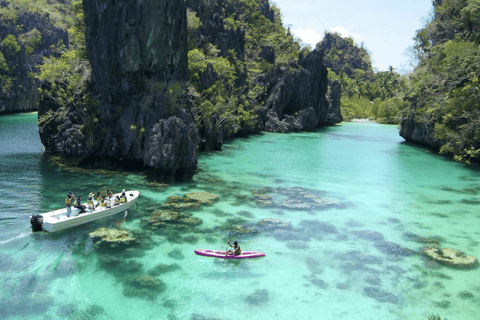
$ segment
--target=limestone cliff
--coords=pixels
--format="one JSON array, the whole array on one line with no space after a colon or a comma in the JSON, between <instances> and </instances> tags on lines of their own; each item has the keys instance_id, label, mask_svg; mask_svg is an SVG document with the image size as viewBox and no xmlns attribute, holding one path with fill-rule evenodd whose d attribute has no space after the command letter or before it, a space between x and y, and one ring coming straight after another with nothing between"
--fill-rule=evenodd
<instances>
[{"instance_id":1,"label":"limestone cliff","mask_svg":"<svg viewBox=\"0 0 480 320\"><path fill-rule=\"evenodd\" d=\"M44 101L39 111L39 118L48 116L52 110L58 116L40 129L42 141L48 150L80 163L104 161L119 162L123 165L133 167L146 166L154 169L161 178L182 180L192 176L196 166L195 148L198 142L198 134L194 124L194 118L188 104L183 102L183 84L188 80L186 6L185 1L173 0L120 1L100 0L84 0L86 47L92 70L92 77L88 90L92 100L83 111L70 106L63 117L50 101ZM88 128L89 118L92 125Z\"/></svg>"},{"instance_id":2,"label":"limestone cliff","mask_svg":"<svg viewBox=\"0 0 480 320\"><path fill-rule=\"evenodd\" d=\"M57 44L61 40L68 45L68 35L67 31L54 26L47 15L25 11L15 16L11 22L4 19L0 19L0 63L0 113L20 112L38 110L40 95L37 89L40 85L39 81L28 75L36 70L36 66L42 63L42 57L50 55L50 47ZM6 10L11 10L12 15L14 12L14 8L10 8L5 1L0 4Z\"/></svg>"},{"instance_id":3,"label":"limestone cliff","mask_svg":"<svg viewBox=\"0 0 480 320\"><path fill-rule=\"evenodd\" d=\"M265 105L259 111L259 116L266 131L279 132L284 132L302 130L311 130L323 125L332 125L341 121L339 102L339 87L333 87L330 96L330 101L327 100L328 78L327 70L323 63L323 52L315 50L305 55L300 55L297 67L290 71L283 69L276 69L265 78L271 79L269 84L270 90L268 91Z\"/></svg>"}]
</instances>

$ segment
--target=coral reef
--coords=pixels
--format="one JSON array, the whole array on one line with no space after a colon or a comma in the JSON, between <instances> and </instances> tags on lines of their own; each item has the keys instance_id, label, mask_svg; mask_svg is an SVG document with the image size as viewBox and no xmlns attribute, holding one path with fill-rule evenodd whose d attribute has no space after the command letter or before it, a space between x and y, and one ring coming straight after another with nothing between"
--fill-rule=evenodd
<instances>
[{"instance_id":1,"label":"coral reef","mask_svg":"<svg viewBox=\"0 0 480 320\"><path fill-rule=\"evenodd\" d=\"M426 256L435 261L447 266L456 268L469 269L474 268L478 266L477 259L472 256L466 255L462 252L458 250L450 248L441 248L437 249L433 248L426 248L423 252Z\"/></svg>"}]
</instances>

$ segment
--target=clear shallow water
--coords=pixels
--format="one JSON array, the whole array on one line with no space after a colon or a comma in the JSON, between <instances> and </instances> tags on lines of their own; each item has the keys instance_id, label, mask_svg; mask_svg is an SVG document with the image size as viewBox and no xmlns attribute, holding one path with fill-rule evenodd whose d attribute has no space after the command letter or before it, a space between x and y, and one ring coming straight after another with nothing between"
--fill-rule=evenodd
<instances>
[{"instance_id":1,"label":"clear shallow water","mask_svg":"<svg viewBox=\"0 0 480 320\"><path fill-rule=\"evenodd\" d=\"M0 288L0 318L17 319L317 319L426 319L427 314L434 312L450 319L477 319L480 299L480 270L456 270L431 263L409 250L420 250L423 246L414 235L422 237L440 237L441 247L451 247L480 258L479 235L480 172L405 143L394 126L354 123L324 129L314 133L268 134L233 141L224 146L224 151L200 155L199 163L200 170L191 182L160 188L146 187L146 177L139 174L101 174L89 172L70 172L53 165L42 151L35 114L0 117ZM142 195L136 207L123 214L60 233L30 233L29 215L61 207L65 193L73 189L77 195L107 189L139 189ZM179 196L196 191L207 191L221 196L216 203L188 212L204 221L199 227L180 230L173 228L153 230L140 222L142 218L150 219L153 209L159 209L169 196ZM225 261L193 255L194 248L225 249L230 230L237 226L255 227L264 218L280 219L291 224L291 229L262 228L258 234L230 235L230 240L238 240L243 250L260 250L266 253L266 258L247 261ZM131 249L96 247L88 234L100 227L118 228L131 231L138 241ZM339 203L305 210L287 208L281 204L312 205L311 199L329 199ZM271 204L254 202L254 195L267 197ZM163 274L166 265L172 268Z\"/></svg>"}]
</instances>

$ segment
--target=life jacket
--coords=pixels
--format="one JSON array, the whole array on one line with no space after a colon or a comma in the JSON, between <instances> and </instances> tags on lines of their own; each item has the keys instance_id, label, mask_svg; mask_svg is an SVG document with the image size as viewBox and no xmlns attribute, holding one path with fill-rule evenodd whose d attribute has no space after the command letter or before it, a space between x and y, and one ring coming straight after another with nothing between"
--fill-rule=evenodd
<instances>
[{"instance_id":1,"label":"life jacket","mask_svg":"<svg viewBox=\"0 0 480 320\"><path fill-rule=\"evenodd\" d=\"M104 201L101 202L101 207L107 207L107 203Z\"/></svg>"},{"instance_id":2,"label":"life jacket","mask_svg":"<svg viewBox=\"0 0 480 320\"><path fill-rule=\"evenodd\" d=\"M96 198L96 199L99 203L102 199L102 198L99 194Z\"/></svg>"},{"instance_id":3,"label":"life jacket","mask_svg":"<svg viewBox=\"0 0 480 320\"><path fill-rule=\"evenodd\" d=\"M65 203L66 207L71 207L73 199L73 198L66 197L65 199Z\"/></svg>"},{"instance_id":4,"label":"life jacket","mask_svg":"<svg viewBox=\"0 0 480 320\"><path fill-rule=\"evenodd\" d=\"M127 195L123 194L120 196L120 203L126 203L127 201L126 196Z\"/></svg>"},{"instance_id":5,"label":"life jacket","mask_svg":"<svg viewBox=\"0 0 480 320\"><path fill-rule=\"evenodd\" d=\"M77 199L75 203L76 206L81 207L82 205L81 204L81 200L79 199Z\"/></svg>"},{"instance_id":6,"label":"life jacket","mask_svg":"<svg viewBox=\"0 0 480 320\"><path fill-rule=\"evenodd\" d=\"M93 197L89 197L87 200L87 204L92 205L93 205Z\"/></svg>"}]
</instances>

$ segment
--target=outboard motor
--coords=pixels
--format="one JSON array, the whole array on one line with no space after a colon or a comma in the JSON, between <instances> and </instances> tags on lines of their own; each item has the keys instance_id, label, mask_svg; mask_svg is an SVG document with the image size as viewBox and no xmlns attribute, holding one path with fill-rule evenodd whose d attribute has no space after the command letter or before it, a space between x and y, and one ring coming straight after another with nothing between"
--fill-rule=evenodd
<instances>
[{"instance_id":1,"label":"outboard motor","mask_svg":"<svg viewBox=\"0 0 480 320\"><path fill-rule=\"evenodd\" d=\"M43 216L41 215L36 214L31 216L31 222L32 230L33 232L42 231L43 221Z\"/></svg>"}]
</instances>

